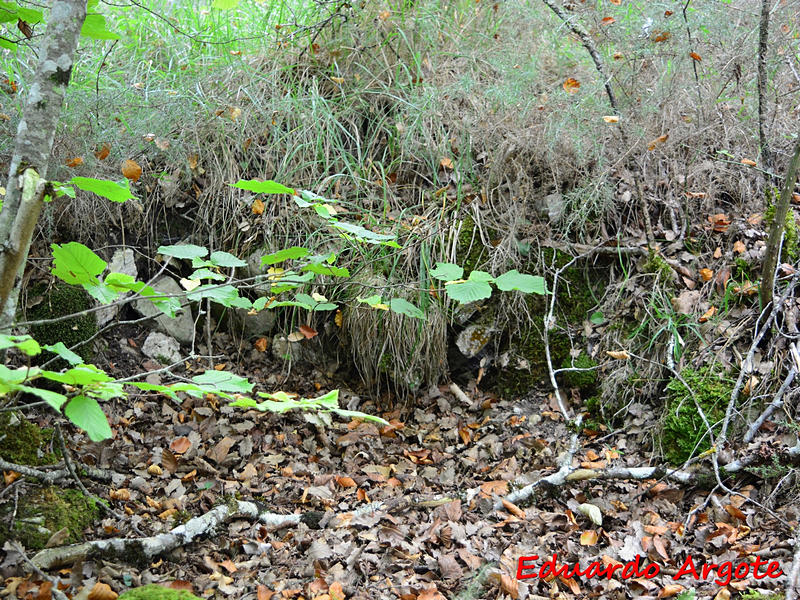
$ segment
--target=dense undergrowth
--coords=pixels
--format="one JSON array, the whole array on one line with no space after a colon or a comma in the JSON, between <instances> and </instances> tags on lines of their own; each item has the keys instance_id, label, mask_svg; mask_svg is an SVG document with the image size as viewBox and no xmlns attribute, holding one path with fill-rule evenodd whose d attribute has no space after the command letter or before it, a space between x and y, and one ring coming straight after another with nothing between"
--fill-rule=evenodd
<instances>
[{"instance_id":1,"label":"dense undergrowth","mask_svg":"<svg viewBox=\"0 0 800 600\"><path fill-rule=\"evenodd\" d=\"M89 242L99 251L121 244L135 245L149 258L159 245L189 241L244 257L298 245L323 253L335 242L284 199L268 201L261 212L253 209L257 197L227 185L243 178L273 179L338 200L339 215L396 233L403 250L349 246L339 258L360 284L403 286L409 299L428 306L431 318L425 323L358 309L358 289L342 289L344 327L338 332L356 368L370 386L386 383L399 395L412 393L447 377L449 340L481 314L491 339L488 364L501 365L489 379L500 393L520 395L547 380L548 369L564 369L557 382L598 406L598 422L612 427L634 396L658 399L675 372L694 362L711 363L725 322L754 307L751 295L693 276L704 295L695 305L725 306L726 310L704 323L673 301L686 283L676 261L687 271L735 269L739 290L757 277L758 252L733 254L731 244L754 227L746 218L765 208L762 173L740 161L759 157L754 57L758 12L750 2L692 4L682 14L669 3L584 3L571 5L569 14L590 32L617 92L619 115L615 115L585 47L544 4L424 0L381 3L312 2L301 9L281 3L242 2L234 11L203 9L186 12L175 2L104 10L124 41L87 43L75 72L55 150L56 180L79 174L117 179L122 160L135 159L145 171L135 190L140 198L119 208L85 195L53 202L44 216L38 244L65 238ZM516 295L476 310L458 310L430 294L427 271L438 259L496 273L511 269L560 277L548 366L541 333L548 303ZM769 85L774 96L798 87L790 64L799 24L790 6L774 10ZM4 57L4 71L19 91L3 90L4 128L13 133L34 56ZM770 137L782 168L797 107L793 96L769 106ZM587 252L562 273L565 261L549 247L560 244L569 260L582 253L570 244L629 244L652 234L660 249L647 255ZM623 348L651 361L614 363L603 352ZM298 310L286 309L278 317L285 327L307 320ZM733 227L708 226L707 216L735 214ZM0 157L10 155L12 135L0 140ZM308 325L334 330L328 321L308 319ZM159 266L141 259L147 273Z\"/></svg>"}]
</instances>

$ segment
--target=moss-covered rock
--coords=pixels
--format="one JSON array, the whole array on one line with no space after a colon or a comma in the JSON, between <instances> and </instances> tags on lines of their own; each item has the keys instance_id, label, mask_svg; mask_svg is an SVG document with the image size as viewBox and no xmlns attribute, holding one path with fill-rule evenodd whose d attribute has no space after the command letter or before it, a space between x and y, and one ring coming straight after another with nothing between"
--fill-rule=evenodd
<instances>
[{"instance_id":1,"label":"moss-covered rock","mask_svg":"<svg viewBox=\"0 0 800 600\"><path fill-rule=\"evenodd\" d=\"M83 540L83 530L99 516L99 508L94 500L83 495L80 491L68 489L64 490L54 487L47 487L34 490L17 503L18 507L11 532L6 527L0 528L0 546L8 539L18 539L28 550L37 550L42 548L53 534L65 528L69 531L65 543L74 543ZM13 507L7 503L0 511L0 516L5 523Z\"/></svg>"},{"instance_id":2,"label":"moss-covered rock","mask_svg":"<svg viewBox=\"0 0 800 600\"><path fill-rule=\"evenodd\" d=\"M160 586L155 584L148 585L126 591L119 596L119 600L202 600L186 590L177 590Z\"/></svg>"},{"instance_id":3,"label":"moss-covered rock","mask_svg":"<svg viewBox=\"0 0 800 600\"><path fill-rule=\"evenodd\" d=\"M0 457L12 463L34 466L57 463L58 456L51 448L53 437L53 429L40 427L23 418L19 418L14 413L0 413Z\"/></svg>"},{"instance_id":4,"label":"moss-covered rock","mask_svg":"<svg viewBox=\"0 0 800 600\"><path fill-rule=\"evenodd\" d=\"M56 318L84 311L91 307L90 296L81 288L63 283L59 283L48 289L43 285L33 287L28 295L32 297L42 296L42 301L27 310L26 319L31 321ZM31 334L41 345L52 345L62 341L67 348L87 340L97 333L97 324L94 313L62 321L33 326L29 329ZM93 355L91 344L85 344L74 351L89 363ZM47 351L39 355L41 361L49 360L53 355ZM60 360L58 369L66 365Z\"/></svg>"},{"instance_id":5,"label":"moss-covered rock","mask_svg":"<svg viewBox=\"0 0 800 600\"><path fill-rule=\"evenodd\" d=\"M581 351L580 355L573 360L569 358L565 359L561 364L562 368L594 369L589 371L566 371L561 374L561 378L565 386L572 388L578 388L581 392L590 394L596 389L598 378L596 367L599 364L585 353Z\"/></svg>"},{"instance_id":6,"label":"moss-covered rock","mask_svg":"<svg viewBox=\"0 0 800 600\"><path fill-rule=\"evenodd\" d=\"M665 457L672 465L679 466L691 457L699 454L711 448L707 429L695 405L695 399L703 411L714 432L718 432L733 389L734 382L717 369L704 367L697 370L686 368L681 373L682 380L674 377L667 385L667 402L660 439Z\"/></svg>"}]
</instances>

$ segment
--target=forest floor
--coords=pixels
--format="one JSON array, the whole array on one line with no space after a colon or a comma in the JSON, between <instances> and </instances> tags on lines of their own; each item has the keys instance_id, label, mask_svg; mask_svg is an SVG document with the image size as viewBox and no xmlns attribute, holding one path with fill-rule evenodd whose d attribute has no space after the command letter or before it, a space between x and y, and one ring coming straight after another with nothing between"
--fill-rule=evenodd
<instances>
[{"instance_id":1,"label":"forest floor","mask_svg":"<svg viewBox=\"0 0 800 600\"><path fill-rule=\"evenodd\" d=\"M67 442L82 462L113 472L111 484L84 481L92 493L109 500L119 517L107 515L83 533L86 540L148 536L165 532L231 499L256 501L273 513L317 515L306 522L276 529L243 517L229 520L193 542L138 566L111 559L95 559L59 573L61 584L70 595L94 579L121 593L129 586L166 582L208 598L392 598L426 600L450 598L662 598L694 588L700 597L731 598L749 588L751 599L783 587L786 577L765 577L767 562L777 560L783 573L790 569L792 550L777 519L796 520L795 508L789 506L766 513L744 499L763 500L768 491L744 474L735 495L661 479L576 481L541 488L527 501L495 508L496 501L525 484L554 473L567 455L575 467L601 470L648 465L641 451L654 426L650 407L632 403L623 427L614 432L581 430L577 446L552 396L540 389L521 399L500 399L472 385L463 388L469 403L456 399L447 385L434 387L416 398L412 409L385 412L343 390L339 404L382 415L391 425L335 419L332 427L319 426L296 412L279 415L231 408L211 395L177 404L165 397L143 395L129 403L106 406L115 437L101 444L91 444L76 430ZM266 356L241 366L264 391L285 390L311 397L339 385L315 370L296 366L292 371ZM617 570L614 576L538 577L540 567L555 556L556 565L602 568L637 560L639 573ZM146 331L140 336L117 340L117 368L155 369L138 351ZM35 580L23 581L19 572L10 581L18 598L41 598ZM729 570L761 556L760 579L731 577ZM18 554L9 552L2 570L7 577L23 564ZM701 573L701 563L720 564L719 572ZM519 557L529 557L522 572L526 579L517 579ZM208 365L187 365L188 372L204 370ZM690 557L700 578L687 571ZM45 413L38 424L47 426L52 416Z\"/></svg>"}]
</instances>

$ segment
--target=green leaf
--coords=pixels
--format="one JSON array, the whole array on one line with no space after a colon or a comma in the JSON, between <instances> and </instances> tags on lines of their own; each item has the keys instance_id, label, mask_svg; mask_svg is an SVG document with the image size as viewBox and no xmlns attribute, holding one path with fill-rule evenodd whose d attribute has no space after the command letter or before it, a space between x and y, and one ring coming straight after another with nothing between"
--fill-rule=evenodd
<instances>
[{"instance_id":1,"label":"green leaf","mask_svg":"<svg viewBox=\"0 0 800 600\"><path fill-rule=\"evenodd\" d=\"M231 285L227 285L221 286L213 284L205 284L187 293L187 298L192 301L196 301L204 298L208 298L215 302L227 307L245 308L248 309L252 308L252 304L250 300L240 296L237 288Z\"/></svg>"},{"instance_id":2,"label":"green leaf","mask_svg":"<svg viewBox=\"0 0 800 600\"><path fill-rule=\"evenodd\" d=\"M293 189L271 180L266 181L246 180L239 180L236 184L230 184L234 187L261 194L285 194L294 195L296 191Z\"/></svg>"},{"instance_id":3,"label":"green leaf","mask_svg":"<svg viewBox=\"0 0 800 600\"><path fill-rule=\"evenodd\" d=\"M83 364L85 361L78 355L67 348L63 342L59 342L53 345L47 345L43 348L56 354L61 358L67 361L71 365L76 365Z\"/></svg>"},{"instance_id":4,"label":"green leaf","mask_svg":"<svg viewBox=\"0 0 800 600\"><path fill-rule=\"evenodd\" d=\"M521 274L516 270L511 270L496 278L495 283L500 291L506 291L517 290L526 293L533 293L541 295L546 294L546 286L545 281L542 277L525 274Z\"/></svg>"},{"instance_id":5,"label":"green leaf","mask_svg":"<svg viewBox=\"0 0 800 600\"><path fill-rule=\"evenodd\" d=\"M491 297L492 288L489 283L480 281L470 280L465 282L449 284L445 287L448 296L460 303L464 304Z\"/></svg>"},{"instance_id":6,"label":"green leaf","mask_svg":"<svg viewBox=\"0 0 800 600\"><path fill-rule=\"evenodd\" d=\"M99 282L95 284L83 284L84 289L101 304L109 304L117 299L119 296L118 292L113 288L108 286L104 282Z\"/></svg>"},{"instance_id":7,"label":"green leaf","mask_svg":"<svg viewBox=\"0 0 800 600\"><path fill-rule=\"evenodd\" d=\"M358 302L366 303L374 308L376 305L382 304L382 296L377 294L364 298L357 297Z\"/></svg>"},{"instance_id":8,"label":"green leaf","mask_svg":"<svg viewBox=\"0 0 800 600\"><path fill-rule=\"evenodd\" d=\"M349 223L341 221L331 221L330 223L332 227L345 231L360 240L369 243L378 243L390 240L394 240L396 236L392 234L381 234L373 232L359 225Z\"/></svg>"},{"instance_id":9,"label":"green leaf","mask_svg":"<svg viewBox=\"0 0 800 600\"><path fill-rule=\"evenodd\" d=\"M227 268L238 267L243 267L247 265L247 262L227 252L221 251L216 251L211 254L209 259L215 266Z\"/></svg>"},{"instance_id":10,"label":"green leaf","mask_svg":"<svg viewBox=\"0 0 800 600\"><path fill-rule=\"evenodd\" d=\"M86 284L95 284L99 283L97 276L105 270L107 263L86 246L76 242L70 242L61 246L54 244L50 245L53 251L54 266L51 271L56 276L67 283L79 285Z\"/></svg>"},{"instance_id":11,"label":"green leaf","mask_svg":"<svg viewBox=\"0 0 800 600\"><path fill-rule=\"evenodd\" d=\"M484 282L489 283L494 281L494 278L488 273L484 271L477 270L471 272L467 280L473 281Z\"/></svg>"},{"instance_id":12,"label":"green leaf","mask_svg":"<svg viewBox=\"0 0 800 600\"><path fill-rule=\"evenodd\" d=\"M81 29L81 35L92 39L109 40L114 40L121 39L120 35L107 29L105 18L103 15L97 14L88 14Z\"/></svg>"},{"instance_id":13,"label":"green leaf","mask_svg":"<svg viewBox=\"0 0 800 600\"><path fill-rule=\"evenodd\" d=\"M279 263L286 260L302 258L309 254L309 250L305 248L297 246L293 246L271 254L266 255L261 258L261 265L270 265Z\"/></svg>"},{"instance_id":14,"label":"green leaf","mask_svg":"<svg viewBox=\"0 0 800 600\"><path fill-rule=\"evenodd\" d=\"M327 275L337 277L350 277L349 269L315 263L311 263L302 267L300 271L306 271L321 275Z\"/></svg>"},{"instance_id":15,"label":"green leaf","mask_svg":"<svg viewBox=\"0 0 800 600\"><path fill-rule=\"evenodd\" d=\"M160 246L157 250L158 253L168 256L170 256L181 259L186 259L203 258L209 253L207 249L196 245L188 244L181 244L179 245Z\"/></svg>"},{"instance_id":16,"label":"green leaf","mask_svg":"<svg viewBox=\"0 0 800 600\"><path fill-rule=\"evenodd\" d=\"M196 271L189 276L189 279L193 280L210 279L216 281L222 281L226 280L226 276L211 270L207 268L201 268Z\"/></svg>"},{"instance_id":17,"label":"green leaf","mask_svg":"<svg viewBox=\"0 0 800 600\"><path fill-rule=\"evenodd\" d=\"M206 388L209 393L215 393L218 391L233 393L249 394L255 386L245 378L230 372L211 370L207 370L203 374L193 377L192 381Z\"/></svg>"},{"instance_id":18,"label":"green leaf","mask_svg":"<svg viewBox=\"0 0 800 600\"><path fill-rule=\"evenodd\" d=\"M127 183L124 185L113 181L82 177L73 177L70 181L74 186L82 190L91 192L114 202L122 203L127 200L135 197L130 190Z\"/></svg>"},{"instance_id":19,"label":"green leaf","mask_svg":"<svg viewBox=\"0 0 800 600\"><path fill-rule=\"evenodd\" d=\"M231 10L239 6L240 0L214 0L212 4L212 9Z\"/></svg>"},{"instance_id":20,"label":"green leaf","mask_svg":"<svg viewBox=\"0 0 800 600\"><path fill-rule=\"evenodd\" d=\"M383 418L358 411L353 411L337 408L330 411L345 418L354 419L361 419L367 421L375 422L385 426L391 425L390 423Z\"/></svg>"},{"instance_id":21,"label":"green leaf","mask_svg":"<svg viewBox=\"0 0 800 600\"><path fill-rule=\"evenodd\" d=\"M96 400L83 395L75 396L64 408L64 414L77 426L85 430L92 441L97 442L110 438L112 433L106 417Z\"/></svg>"},{"instance_id":22,"label":"green leaf","mask_svg":"<svg viewBox=\"0 0 800 600\"><path fill-rule=\"evenodd\" d=\"M453 263L447 263L437 262L437 266L429 272L432 277L442 281L452 281L461 279L463 276L463 268Z\"/></svg>"},{"instance_id":23,"label":"green leaf","mask_svg":"<svg viewBox=\"0 0 800 600\"><path fill-rule=\"evenodd\" d=\"M40 345L31 336L25 335L14 335L0 334L0 350L4 350L11 347L15 347L27 355L30 356L38 355L41 351Z\"/></svg>"},{"instance_id":24,"label":"green leaf","mask_svg":"<svg viewBox=\"0 0 800 600\"><path fill-rule=\"evenodd\" d=\"M20 386L19 389L30 394L35 396L48 403L51 407L57 411L60 411L63 405L67 400L67 396L63 394L45 389L42 389L30 386Z\"/></svg>"},{"instance_id":25,"label":"green leaf","mask_svg":"<svg viewBox=\"0 0 800 600\"><path fill-rule=\"evenodd\" d=\"M410 317L425 320L426 317L423 311L403 298L393 298L390 302L390 307L392 311Z\"/></svg>"},{"instance_id":26,"label":"green leaf","mask_svg":"<svg viewBox=\"0 0 800 600\"><path fill-rule=\"evenodd\" d=\"M605 320L604 314L600 311L596 311L591 314L589 318L590 322L596 325L601 325Z\"/></svg>"},{"instance_id":27,"label":"green leaf","mask_svg":"<svg viewBox=\"0 0 800 600\"><path fill-rule=\"evenodd\" d=\"M51 371L41 371L41 376L47 379L74 386L88 386L113 381L113 379L103 371L92 365L83 365L81 366L72 368L63 373Z\"/></svg>"}]
</instances>

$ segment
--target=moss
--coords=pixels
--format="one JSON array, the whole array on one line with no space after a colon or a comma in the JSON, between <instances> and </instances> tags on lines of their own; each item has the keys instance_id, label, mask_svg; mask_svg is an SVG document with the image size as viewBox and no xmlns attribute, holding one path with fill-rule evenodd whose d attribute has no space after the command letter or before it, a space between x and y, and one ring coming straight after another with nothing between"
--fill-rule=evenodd
<instances>
[{"instance_id":1,"label":"moss","mask_svg":"<svg viewBox=\"0 0 800 600\"><path fill-rule=\"evenodd\" d=\"M671 276L671 268L664 258L652 249L650 249L647 258L642 267L644 272L655 274L660 280L668 281Z\"/></svg>"},{"instance_id":2,"label":"moss","mask_svg":"<svg viewBox=\"0 0 800 600\"><path fill-rule=\"evenodd\" d=\"M10 413L1 413L0 418L0 457L13 463L33 466L57 463L58 454L46 450L53 438L53 430L49 428L42 428L24 419L20 419Z\"/></svg>"},{"instance_id":3,"label":"moss","mask_svg":"<svg viewBox=\"0 0 800 600\"><path fill-rule=\"evenodd\" d=\"M660 440L665 456L670 463L676 466L682 465L686 460L711 448L706 426L697 410L691 393L679 379L673 378L667 385L667 403ZM680 375L691 390L715 433L719 430L733 388L734 382L715 369L704 367L698 370L685 368Z\"/></svg>"},{"instance_id":4,"label":"moss","mask_svg":"<svg viewBox=\"0 0 800 600\"><path fill-rule=\"evenodd\" d=\"M800 254L800 248L798 244L798 227L795 219L794 212L790 207L787 213L784 226L784 239L782 251L784 257L789 259L788 262L793 262ZM765 224L770 225L774 219L775 212L774 193L767 192L768 207L764 214Z\"/></svg>"},{"instance_id":5,"label":"moss","mask_svg":"<svg viewBox=\"0 0 800 600\"><path fill-rule=\"evenodd\" d=\"M82 288L60 283L48 290L43 286L36 286L29 292L29 296L43 295L43 300L27 311L26 320L50 319L76 313L90 308L90 298ZM52 345L62 341L69 348L78 343L87 340L97 333L98 328L94 314L89 314L71 319L30 327L30 333L41 345ZM85 344L74 351L86 361L90 362L93 356L91 345ZM41 361L49 360L53 355L47 351L39 355ZM63 368L66 363L59 359L57 368Z\"/></svg>"},{"instance_id":6,"label":"moss","mask_svg":"<svg viewBox=\"0 0 800 600\"><path fill-rule=\"evenodd\" d=\"M198 597L185 590L177 590L160 586L155 584L148 585L126 591L119 596L119 600L200 600Z\"/></svg>"},{"instance_id":7,"label":"moss","mask_svg":"<svg viewBox=\"0 0 800 600\"><path fill-rule=\"evenodd\" d=\"M65 527L70 532L64 543L73 543L82 541L82 531L98 517L99 509L94 500L85 496L77 490L64 490L54 487L48 487L35 490L24 498L21 498L18 504L18 513L14 521L13 529L9 532L7 528L0 528L0 546L8 539L18 539L27 549L34 550L42 549L52 535ZM5 521L12 506L8 506L0 511Z\"/></svg>"},{"instance_id":8,"label":"moss","mask_svg":"<svg viewBox=\"0 0 800 600\"><path fill-rule=\"evenodd\" d=\"M597 369L591 371L569 371L561 373L561 379L567 387L573 388L577 388L584 393L591 393L595 390L598 379ZM561 362L561 368L570 368L570 367L587 369L596 367L598 363L588 356L585 352L581 352L579 356L572 360L568 357Z\"/></svg>"},{"instance_id":9,"label":"moss","mask_svg":"<svg viewBox=\"0 0 800 600\"><path fill-rule=\"evenodd\" d=\"M466 274L479 267L484 256L484 247L479 232L476 232L475 223L472 216L468 215L464 217L461 229L459 234L456 255L457 262L464 270Z\"/></svg>"},{"instance_id":10,"label":"moss","mask_svg":"<svg viewBox=\"0 0 800 600\"><path fill-rule=\"evenodd\" d=\"M532 388L536 387L548 377L546 356L542 334L537 330L530 330L520 343L513 343L513 350L528 362L528 369L517 369L507 368L498 372L494 381L494 387L498 392L507 397L517 397L528 394ZM571 349L571 344L568 336L554 332L550 332L550 350L552 363L556 367L569 357Z\"/></svg>"}]
</instances>

